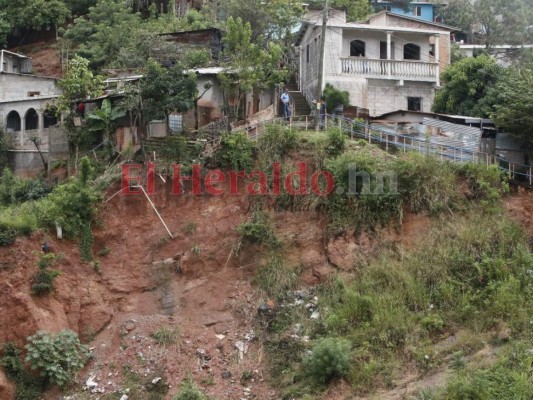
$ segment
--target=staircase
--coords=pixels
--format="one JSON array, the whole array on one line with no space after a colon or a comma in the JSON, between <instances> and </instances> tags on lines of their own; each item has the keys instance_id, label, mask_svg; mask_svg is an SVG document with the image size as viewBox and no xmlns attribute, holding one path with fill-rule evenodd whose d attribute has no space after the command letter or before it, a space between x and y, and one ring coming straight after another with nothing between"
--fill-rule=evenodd
<instances>
[{"instance_id":1,"label":"staircase","mask_svg":"<svg viewBox=\"0 0 533 400\"><path fill-rule=\"evenodd\" d=\"M305 96L301 92L298 87L294 74L288 82L287 81L286 87L292 100L293 116L309 116L312 110Z\"/></svg>"}]
</instances>

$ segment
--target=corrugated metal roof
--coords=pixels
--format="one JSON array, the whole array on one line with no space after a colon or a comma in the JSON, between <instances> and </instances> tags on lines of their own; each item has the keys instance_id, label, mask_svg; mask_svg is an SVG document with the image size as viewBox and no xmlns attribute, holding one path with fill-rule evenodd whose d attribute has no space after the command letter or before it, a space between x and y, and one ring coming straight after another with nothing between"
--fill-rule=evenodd
<instances>
[{"instance_id":1,"label":"corrugated metal roof","mask_svg":"<svg viewBox=\"0 0 533 400\"><path fill-rule=\"evenodd\" d=\"M428 118L423 118L423 125L435 127L442 129L445 132L450 132L459 135L463 136L465 135L472 136L472 139L480 140L482 131L478 128L466 126L465 125L455 124L449 122Z\"/></svg>"}]
</instances>

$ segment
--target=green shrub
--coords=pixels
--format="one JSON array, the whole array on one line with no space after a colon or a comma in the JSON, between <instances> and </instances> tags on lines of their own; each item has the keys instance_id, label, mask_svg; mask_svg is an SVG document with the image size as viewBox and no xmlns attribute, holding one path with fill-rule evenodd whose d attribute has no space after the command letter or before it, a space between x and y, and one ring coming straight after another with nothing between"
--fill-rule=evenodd
<instances>
[{"instance_id":1,"label":"green shrub","mask_svg":"<svg viewBox=\"0 0 533 400\"><path fill-rule=\"evenodd\" d=\"M16 231L2 224L0 224L0 246L8 246L13 243L15 242L16 236Z\"/></svg>"},{"instance_id":2,"label":"green shrub","mask_svg":"<svg viewBox=\"0 0 533 400\"><path fill-rule=\"evenodd\" d=\"M9 168L5 168L0 177L0 205L7 206L33 200L36 200L45 196L51 191L50 185L41 179L25 179L14 176Z\"/></svg>"},{"instance_id":3,"label":"green shrub","mask_svg":"<svg viewBox=\"0 0 533 400\"><path fill-rule=\"evenodd\" d=\"M230 169L236 171L251 171L254 161L254 145L246 135L245 133L233 133L231 134L224 134L221 140L220 147L217 152L217 158L221 167L226 169Z\"/></svg>"},{"instance_id":4,"label":"green shrub","mask_svg":"<svg viewBox=\"0 0 533 400\"><path fill-rule=\"evenodd\" d=\"M346 145L346 139L345 135L341 129L337 128L330 128L327 133L326 152L328 156L332 157L336 157L343 153L345 149Z\"/></svg>"},{"instance_id":5,"label":"green shrub","mask_svg":"<svg viewBox=\"0 0 533 400\"><path fill-rule=\"evenodd\" d=\"M49 254L44 254L38 264L39 270L33 277L33 283L31 287L31 292L33 295L42 296L49 294L54 291L54 281L56 277L60 275L60 271L50 270L49 267L53 265L56 260L56 256L52 253L47 253Z\"/></svg>"},{"instance_id":6,"label":"green shrub","mask_svg":"<svg viewBox=\"0 0 533 400\"><path fill-rule=\"evenodd\" d=\"M462 163L453 165L456 169L457 174L465 179L470 192L469 195L470 199L485 201L490 203L494 203L500 199L502 194L508 192L509 188L508 183L508 176L495 165L488 165L476 163Z\"/></svg>"},{"instance_id":7,"label":"green shrub","mask_svg":"<svg viewBox=\"0 0 533 400\"><path fill-rule=\"evenodd\" d=\"M265 133L258 139L258 149L262 158L271 163L277 161L281 161L289 152L297 146L298 140L298 134L284 125L278 124L274 124L270 125L267 125Z\"/></svg>"},{"instance_id":8,"label":"green shrub","mask_svg":"<svg viewBox=\"0 0 533 400\"><path fill-rule=\"evenodd\" d=\"M208 400L207 396L201 391L197 387L190 378L183 381L181 385L180 392L172 400Z\"/></svg>"},{"instance_id":9,"label":"green shrub","mask_svg":"<svg viewBox=\"0 0 533 400\"><path fill-rule=\"evenodd\" d=\"M60 386L64 386L75 378L76 373L83 368L89 356L87 346L81 344L76 333L69 330L63 330L56 335L52 335L47 332L39 331L34 335L27 338L28 343L25 347L27 351L26 361L28 362L32 370L36 370L51 383Z\"/></svg>"},{"instance_id":10,"label":"green shrub","mask_svg":"<svg viewBox=\"0 0 533 400\"><path fill-rule=\"evenodd\" d=\"M345 107L349 107L349 93L346 91L341 91L337 89L333 86L331 84L327 83L324 89L324 95L327 105L327 112L330 113L334 111L337 106L342 105Z\"/></svg>"},{"instance_id":11,"label":"green shrub","mask_svg":"<svg viewBox=\"0 0 533 400\"><path fill-rule=\"evenodd\" d=\"M364 324L372 320L375 312L375 307L373 299L368 296L363 296L351 289L343 287L338 289L337 296L338 296L336 304L334 304L331 313L327 319L328 326L338 332L346 332L360 324Z\"/></svg>"},{"instance_id":12,"label":"green shrub","mask_svg":"<svg viewBox=\"0 0 533 400\"><path fill-rule=\"evenodd\" d=\"M14 400L38 400L41 398L44 387L44 383L42 379L35 377L31 374L27 373L22 362L21 355L21 351L12 343L8 342L3 345L2 355L0 362L7 376L16 383L16 387Z\"/></svg>"},{"instance_id":13,"label":"green shrub","mask_svg":"<svg viewBox=\"0 0 533 400\"><path fill-rule=\"evenodd\" d=\"M24 366L20 358L20 350L11 342L7 342L3 345L2 352L2 356L0 359L0 363L4 369L5 372L9 379L16 380L24 371Z\"/></svg>"},{"instance_id":14,"label":"green shrub","mask_svg":"<svg viewBox=\"0 0 533 400\"><path fill-rule=\"evenodd\" d=\"M376 157L372 155L370 151L365 149L361 151L344 153L333 159L326 160L326 170L333 174L336 187L334 191L326 200L326 210L332 227L336 230L353 229L357 230L378 225L383 225L394 219L400 221L403 214L402 203L402 197L397 193L390 175L387 163L378 163Z\"/></svg>"},{"instance_id":15,"label":"green shrub","mask_svg":"<svg viewBox=\"0 0 533 400\"><path fill-rule=\"evenodd\" d=\"M349 371L351 363L350 343L345 340L334 338L325 338L316 343L313 347L311 354L304 361L306 373L319 383L326 383L334 378L346 375Z\"/></svg>"},{"instance_id":16,"label":"green shrub","mask_svg":"<svg viewBox=\"0 0 533 400\"><path fill-rule=\"evenodd\" d=\"M245 222L241 224L237 227L237 232L240 233L245 240L251 243L257 243L272 247L276 247L280 245L280 243L271 227L267 223L264 215L261 212L257 211L253 214L251 221Z\"/></svg>"}]
</instances>

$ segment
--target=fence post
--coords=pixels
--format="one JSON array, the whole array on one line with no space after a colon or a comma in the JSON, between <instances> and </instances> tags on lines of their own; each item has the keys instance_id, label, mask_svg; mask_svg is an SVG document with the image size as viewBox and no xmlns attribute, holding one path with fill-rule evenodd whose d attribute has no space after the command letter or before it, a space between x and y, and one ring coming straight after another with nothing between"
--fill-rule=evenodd
<instances>
[{"instance_id":1,"label":"fence post","mask_svg":"<svg viewBox=\"0 0 533 400\"><path fill-rule=\"evenodd\" d=\"M406 151L405 145L406 147L405 138L406 137L403 137L403 151L404 155Z\"/></svg>"},{"instance_id":2,"label":"fence post","mask_svg":"<svg viewBox=\"0 0 533 400\"><path fill-rule=\"evenodd\" d=\"M305 116L305 129L307 132L308 128L308 116Z\"/></svg>"}]
</instances>

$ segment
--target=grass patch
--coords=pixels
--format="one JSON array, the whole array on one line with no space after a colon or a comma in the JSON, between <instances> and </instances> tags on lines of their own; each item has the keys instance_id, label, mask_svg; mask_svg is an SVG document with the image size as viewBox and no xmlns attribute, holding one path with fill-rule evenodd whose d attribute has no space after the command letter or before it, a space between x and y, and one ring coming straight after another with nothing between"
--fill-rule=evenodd
<instances>
[{"instance_id":1,"label":"grass patch","mask_svg":"<svg viewBox=\"0 0 533 400\"><path fill-rule=\"evenodd\" d=\"M167 347L168 346L179 345L181 340L179 327L174 328L162 327L152 333L151 335L158 345Z\"/></svg>"},{"instance_id":2,"label":"grass patch","mask_svg":"<svg viewBox=\"0 0 533 400\"><path fill-rule=\"evenodd\" d=\"M471 215L458 215L439 222L422 240L418 248L404 252L385 250L359 272L357 277L352 279L335 277L316 289L319 299L320 321L312 328L307 327L309 317L294 310L288 310L275 314L265 334L270 342L269 354L274 378L285 396L294 395L310 384L323 388L324 377L306 373L306 352L311 348L306 344L286 339L295 323L303 323L314 347L326 339L345 340L351 345L351 367L341 373L352 386L354 393L364 394L378 387L386 388L393 386L393 377L405 368L415 365L420 375L431 373L439 368L448 366L454 358L465 357L481 349L501 326L509 327L513 340L532 341L530 310L533 305L533 256L530 252L527 238L521 228L506 218L505 214L492 210L471 211ZM508 380L516 389L493 389L502 396L494 397L468 397L463 390L442 399L528 398L518 396L526 382L517 368L512 372L501 373L499 368L487 386L498 385L501 380ZM282 272L278 262L277 271L279 275L269 272L262 286L273 294L276 287L282 292L286 290L287 272ZM473 372L471 376L459 378L449 389L452 394L455 387L475 387L483 376ZM338 375L332 374L326 381Z\"/></svg>"}]
</instances>

